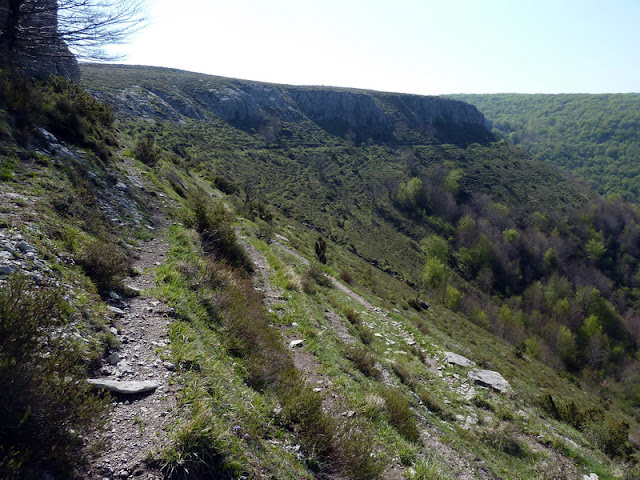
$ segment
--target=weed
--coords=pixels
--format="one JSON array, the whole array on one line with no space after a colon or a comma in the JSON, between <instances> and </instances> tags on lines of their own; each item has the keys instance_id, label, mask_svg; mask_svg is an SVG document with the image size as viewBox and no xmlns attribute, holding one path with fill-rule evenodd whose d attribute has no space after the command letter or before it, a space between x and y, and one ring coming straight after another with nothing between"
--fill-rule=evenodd
<instances>
[{"instance_id":1,"label":"weed","mask_svg":"<svg viewBox=\"0 0 640 480\"><path fill-rule=\"evenodd\" d=\"M218 259L223 258L234 266L242 268L249 272L253 271L253 266L247 254L237 241L235 233L231 225L232 217L221 203L208 198L204 192L198 192L190 198L191 208L193 215L189 220L188 224L194 227L200 235L204 250L208 254L213 255Z\"/></svg>"},{"instance_id":2,"label":"weed","mask_svg":"<svg viewBox=\"0 0 640 480\"><path fill-rule=\"evenodd\" d=\"M329 288L332 284L330 279L325 273L321 266L318 263L312 262L307 270L306 275L308 278L313 280L316 284L320 286Z\"/></svg>"},{"instance_id":3,"label":"weed","mask_svg":"<svg viewBox=\"0 0 640 480\"><path fill-rule=\"evenodd\" d=\"M433 412L438 414L442 413L445 409L443 404L432 396L426 388L419 389L418 395L421 401L426 408Z\"/></svg>"},{"instance_id":4,"label":"weed","mask_svg":"<svg viewBox=\"0 0 640 480\"><path fill-rule=\"evenodd\" d=\"M344 312L345 316L350 323L355 325L360 323L361 320L359 312L351 308L345 308Z\"/></svg>"}]
</instances>

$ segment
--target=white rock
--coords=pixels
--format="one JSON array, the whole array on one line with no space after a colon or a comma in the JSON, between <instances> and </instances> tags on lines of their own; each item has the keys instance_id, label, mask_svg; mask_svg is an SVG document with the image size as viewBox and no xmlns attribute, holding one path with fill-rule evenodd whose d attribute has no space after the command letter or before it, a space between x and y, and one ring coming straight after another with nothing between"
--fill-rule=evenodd
<instances>
[{"instance_id":1,"label":"white rock","mask_svg":"<svg viewBox=\"0 0 640 480\"><path fill-rule=\"evenodd\" d=\"M508 381L506 380L497 372L489 370L474 370L468 373L468 377L475 382L481 385L493 388L502 393L511 391L512 389Z\"/></svg>"},{"instance_id":2,"label":"white rock","mask_svg":"<svg viewBox=\"0 0 640 480\"><path fill-rule=\"evenodd\" d=\"M154 391L158 388L158 383L153 381L120 381L105 379L87 379L88 383L98 389L107 390L115 393L124 394L137 394Z\"/></svg>"},{"instance_id":3,"label":"white rock","mask_svg":"<svg viewBox=\"0 0 640 480\"><path fill-rule=\"evenodd\" d=\"M289 346L292 348L302 347L304 343L304 340L294 340L290 342Z\"/></svg>"},{"instance_id":4,"label":"white rock","mask_svg":"<svg viewBox=\"0 0 640 480\"><path fill-rule=\"evenodd\" d=\"M468 367L476 364L474 362L461 355L451 352L445 352L444 362L464 367Z\"/></svg>"}]
</instances>

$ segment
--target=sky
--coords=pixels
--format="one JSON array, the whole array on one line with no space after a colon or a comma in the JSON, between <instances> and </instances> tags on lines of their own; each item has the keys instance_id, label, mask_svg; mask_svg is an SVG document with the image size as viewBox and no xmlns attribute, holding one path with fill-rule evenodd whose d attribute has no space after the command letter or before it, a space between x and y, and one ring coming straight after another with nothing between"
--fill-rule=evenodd
<instances>
[{"instance_id":1,"label":"sky","mask_svg":"<svg viewBox=\"0 0 640 480\"><path fill-rule=\"evenodd\" d=\"M160 66L229 77L286 84L338 86L430 95L454 93L599 93L640 92L640 0L630 0L235 0L147 0L147 26L131 38L128 44L113 48L112 52L126 56L117 63Z\"/></svg>"}]
</instances>

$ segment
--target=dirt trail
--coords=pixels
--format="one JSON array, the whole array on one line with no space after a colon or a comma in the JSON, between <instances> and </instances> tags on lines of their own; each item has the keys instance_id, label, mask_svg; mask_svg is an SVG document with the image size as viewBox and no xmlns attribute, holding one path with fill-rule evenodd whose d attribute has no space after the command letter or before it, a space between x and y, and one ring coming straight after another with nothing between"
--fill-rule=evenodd
<instances>
[{"instance_id":1,"label":"dirt trail","mask_svg":"<svg viewBox=\"0 0 640 480\"><path fill-rule=\"evenodd\" d=\"M175 409L175 388L170 381L175 367L162 359L163 353L168 351L169 343L167 332L173 310L165 304L148 296L144 291L154 287L152 268L162 262L168 249L166 241L159 236L143 244L139 257L134 264L134 268L143 273L125 280L126 285L142 292L141 296L113 302L116 306L114 323L119 326L118 337L123 345L118 352L119 360L116 365L105 364L102 369L103 378L114 380L150 380L158 383L158 388L150 394L116 396L108 428L102 439L108 443L108 447L99 457L92 460L83 477L102 480L119 478L160 479L163 475L144 464L149 454L162 445L166 435L164 428L173 421L170 412Z\"/></svg>"}]
</instances>

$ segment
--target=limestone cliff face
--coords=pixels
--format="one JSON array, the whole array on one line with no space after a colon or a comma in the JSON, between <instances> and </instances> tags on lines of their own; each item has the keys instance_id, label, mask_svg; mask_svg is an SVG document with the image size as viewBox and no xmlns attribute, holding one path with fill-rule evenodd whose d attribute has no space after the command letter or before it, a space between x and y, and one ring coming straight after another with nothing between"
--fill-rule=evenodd
<instances>
[{"instance_id":1,"label":"limestone cliff face","mask_svg":"<svg viewBox=\"0 0 640 480\"><path fill-rule=\"evenodd\" d=\"M370 139L384 141L400 140L403 132L413 131L428 136L437 131L458 132L474 132L481 135L488 134L488 124L483 114L470 104L442 97L389 93L325 87L302 87L245 81L195 74L168 69L141 67L87 65L82 68L90 76L106 80L127 78L111 89L111 95L101 96L123 112L167 119L191 118L201 120L213 115L239 128L258 129L273 122L311 122L333 134L364 140Z\"/></svg>"},{"instance_id":2,"label":"limestone cliff face","mask_svg":"<svg viewBox=\"0 0 640 480\"><path fill-rule=\"evenodd\" d=\"M0 0L0 66L20 69L25 73L32 76L45 77L52 75L60 75L79 80L80 72L75 58L57 32L58 13L56 0Z\"/></svg>"}]
</instances>

